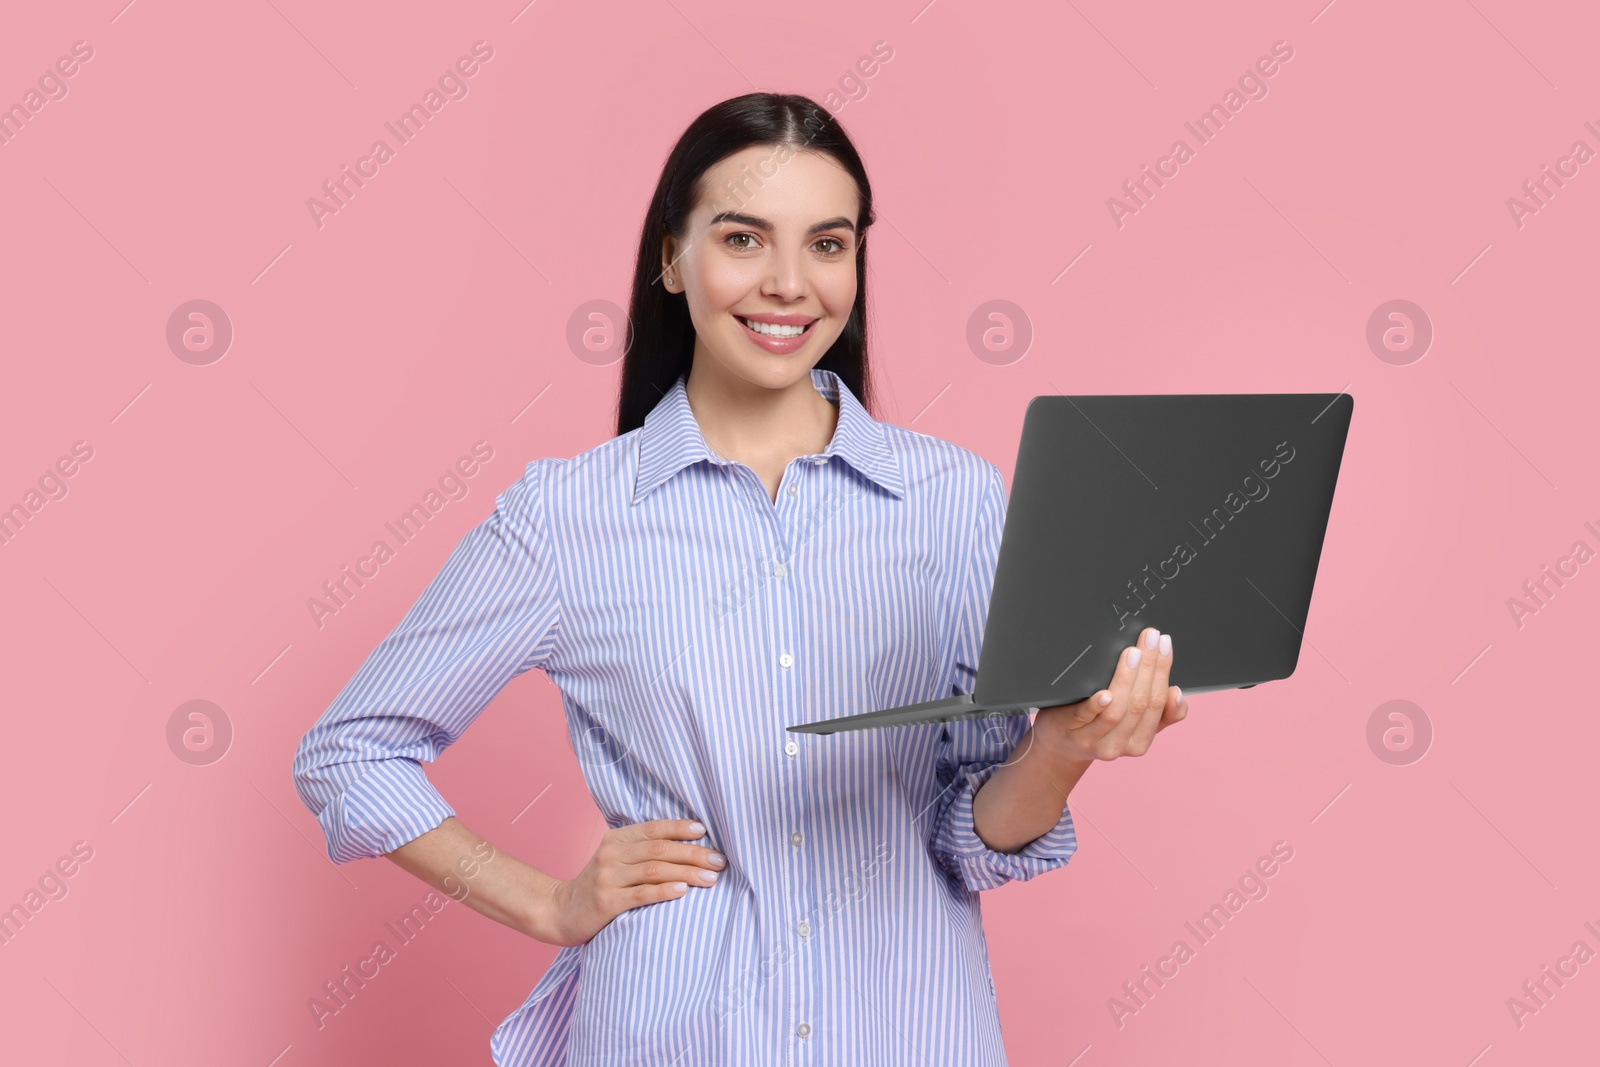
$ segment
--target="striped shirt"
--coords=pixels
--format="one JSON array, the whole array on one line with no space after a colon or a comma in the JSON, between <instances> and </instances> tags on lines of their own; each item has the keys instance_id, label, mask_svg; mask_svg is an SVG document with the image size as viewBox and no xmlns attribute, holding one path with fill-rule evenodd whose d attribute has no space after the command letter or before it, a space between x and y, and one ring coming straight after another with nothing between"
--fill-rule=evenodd
<instances>
[{"instance_id":1,"label":"striped shirt","mask_svg":"<svg viewBox=\"0 0 1600 1067\"><path fill-rule=\"evenodd\" d=\"M1025 715L816 735L788 733L787 726L972 691L1005 512L1005 486L996 466L958 445L874 420L834 372L812 369L812 383L840 412L827 450L790 461L774 502L756 472L708 449L680 378L638 428L572 458L532 460L301 740L293 765L297 791L322 828L334 863L387 854L454 814L423 773L513 677L537 667L557 686L583 776L609 827L658 819L699 819L728 863L716 885L622 912L584 945L563 948L521 1007L499 1025L489 1042L496 1065L1004 1065L1005 1059L978 892L1065 865L1077 846L1071 815L1014 854L991 851L973 829L972 798L1027 732Z\"/></svg>"}]
</instances>

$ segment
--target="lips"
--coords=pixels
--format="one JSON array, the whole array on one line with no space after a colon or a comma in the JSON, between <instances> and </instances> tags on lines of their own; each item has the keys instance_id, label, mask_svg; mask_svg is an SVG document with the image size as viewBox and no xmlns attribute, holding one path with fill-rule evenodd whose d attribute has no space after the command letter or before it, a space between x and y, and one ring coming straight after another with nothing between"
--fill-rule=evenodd
<instances>
[{"instance_id":1,"label":"lips","mask_svg":"<svg viewBox=\"0 0 1600 1067\"><path fill-rule=\"evenodd\" d=\"M758 347L773 354L787 354L795 352L807 342L810 329L818 320L798 315L771 315L743 316L735 315L743 333Z\"/></svg>"},{"instance_id":2,"label":"lips","mask_svg":"<svg viewBox=\"0 0 1600 1067\"><path fill-rule=\"evenodd\" d=\"M816 320L805 316L791 315L760 315L758 316L735 316L741 323L754 332L767 336L782 338L802 336Z\"/></svg>"}]
</instances>

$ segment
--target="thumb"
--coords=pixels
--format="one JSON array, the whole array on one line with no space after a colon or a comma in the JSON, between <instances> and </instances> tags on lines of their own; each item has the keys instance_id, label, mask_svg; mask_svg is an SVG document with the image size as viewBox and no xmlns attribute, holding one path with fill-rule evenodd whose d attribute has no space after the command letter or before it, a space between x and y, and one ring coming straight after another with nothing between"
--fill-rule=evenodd
<instances>
[{"instance_id":1,"label":"thumb","mask_svg":"<svg viewBox=\"0 0 1600 1067\"><path fill-rule=\"evenodd\" d=\"M1169 686L1166 704L1157 731L1184 719L1188 712L1188 704L1182 693L1181 688L1177 686Z\"/></svg>"},{"instance_id":2,"label":"thumb","mask_svg":"<svg viewBox=\"0 0 1600 1067\"><path fill-rule=\"evenodd\" d=\"M1075 709L1069 723L1070 727L1076 729L1084 727L1098 719L1102 710L1111 703L1112 695L1109 690L1103 689L1090 697L1080 702Z\"/></svg>"}]
</instances>

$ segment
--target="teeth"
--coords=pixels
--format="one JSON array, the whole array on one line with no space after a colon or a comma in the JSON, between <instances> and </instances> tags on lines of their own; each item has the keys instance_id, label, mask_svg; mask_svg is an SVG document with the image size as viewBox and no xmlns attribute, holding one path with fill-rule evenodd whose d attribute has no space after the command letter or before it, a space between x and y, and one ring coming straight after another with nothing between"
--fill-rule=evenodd
<instances>
[{"instance_id":1,"label":"teeth","mask_svg":"<svg viewBox=\"0 0 1600 1067\"><path fill-rule=\"evenodd\" d=\"M741 318L741 322L754 331L769 336L780 338L790 338L800 336L809 327L779 325L756 322Z\"/></svg>"}]
</instances>

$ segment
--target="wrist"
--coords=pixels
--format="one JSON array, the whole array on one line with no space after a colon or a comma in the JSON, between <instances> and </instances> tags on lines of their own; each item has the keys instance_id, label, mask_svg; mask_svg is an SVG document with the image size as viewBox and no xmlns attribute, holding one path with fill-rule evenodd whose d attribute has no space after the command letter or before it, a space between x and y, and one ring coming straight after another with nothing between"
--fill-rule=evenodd
<instances>
[{"instance_id":1,"label":"wrist","mask_svg":"<svg viewBox=\"0 0 1600 1067\"><path fill-rule=\"evenodd\" d=\"M1041 754L1046 767L1046 777L1064 797L1077 783L1096 760L1092 753L1084 752L1068 738L1045 731L1040 740Z\"/></svg>"},{"instance_id":2,"label":"wrist","mask_svg":"<svg viewBox=\"0 0 1600 1067\"><path fill-rule=\"evenodd\" d=\"M525 894L518 925L519 929L528 936L548 944L560 944L558 917L561 911L561 896L568 883L530 868L530 884Z\"/></svg>"},{"instance_id":3,"label":"wrist","mask_svg":"<svg viewBox=\"0 0 1600 1067\"><path fill-rule=\"evenodd\" d=\"M1035 715L1033 729L1043 753L1052 764L1064 772L1072 771L1079 774L1096 760L1093 753L1085 751L1076 742L1073 731L1068 726L1066 717L1067 707L1043 709Z\"/></svg>"}]
</instances>

